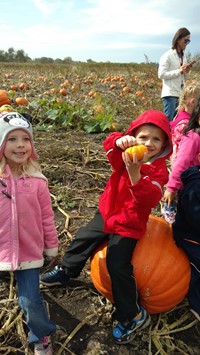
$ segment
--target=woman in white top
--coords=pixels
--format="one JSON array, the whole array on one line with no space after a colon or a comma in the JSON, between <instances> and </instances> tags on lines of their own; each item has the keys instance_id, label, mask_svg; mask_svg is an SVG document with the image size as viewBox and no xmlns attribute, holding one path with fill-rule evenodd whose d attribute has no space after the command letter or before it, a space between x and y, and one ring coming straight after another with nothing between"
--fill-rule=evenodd
<instances>
[{"instance_id":1,"label":"woman in white top","mask_svg":"<svg viewBox=\"0 0 200 355\"><path fill-rule=\"evenodd\" d=\"M163 110L166 115L170 121L172 121L176 113L178 102L180 95L185 83L187 73L189 72L194 62L188 63L187 62L184 56L184 51L186 47L190 42L190 31L186 28L180 28L175 34L172 41L172 48L165 52L160 59L158 72L158 76L162 81L162 90L161 95L163 103Z\"/></svg>"}]
</instances>

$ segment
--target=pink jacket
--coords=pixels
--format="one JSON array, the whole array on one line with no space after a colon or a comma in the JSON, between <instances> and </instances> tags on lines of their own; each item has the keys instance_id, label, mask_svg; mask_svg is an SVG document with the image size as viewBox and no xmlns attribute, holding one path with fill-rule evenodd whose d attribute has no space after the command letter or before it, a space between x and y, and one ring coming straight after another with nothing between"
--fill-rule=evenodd
<instances>
[{"instance_id":1,"label":"pink jacket","mask_svg":"<svg viewBox=\"0 0 200 355\"><path fill-rule=\"evenodd\" d=\"M199 161L197 158L197 154L200 153L200 135L192 130L191 129L186 136L184 134L181 140L179 149L176 160L173 167L172 171L170 174L167 186L168 191L171 192L175 193L182 188L182 182L180 178L182 172L189 168L190 167L195 165L199 165Z\"/></svg>"},{"instance_id":2,"label":"pink jacket","mask_svg":"<svg viewBox=\"0 0 200 355\"><path fill-rule=\"evenodd\" d=\"M99 199L99 209L104 220L104 231L108 233L114 233L126 237L137 239L141 238L144 234L151 209L155 207L161 199L163 192L163 186L168 182L168 172L165 160L169 157L172 151L169 122L166 116L162 112L149 110L141 115L136 120L132 122L126 134L134 135L134 130L143 124L148 123L155 124L165 131L168 138L166 145L161 151L158 156L153 157L150 162L141 165L141 178L136 184L131 185L125 165L122 159L122 150L115 145L116 140L124 135L122 132L115 132L109 135L104 142L104 147L106 151L109 161L113 168L113 172L102 194Z\"/></svg>"},{"instance_id":3,"label":"pink jacket","mask_svg":"<svg viewBox=\"0 0 200 355\"><path fill-rule=\"evenodd\" d=\"M54 223L54 215L51 204L51 200L47 184L46 178L26 177L21 177L15 180L11 174L8 165L6 168L7 177L1 177L1 181L8 186L6 187L0 184L0 260L0 270L11 270L37 268L43 266L43 253L49 256L56 256L58 251L58 239L56 229ZM4 193L6 191L12 198L7 197Z\"/></svg>"},{"instance_id":4,"label":"pink jacket","mask_svg":"<svg viewBox=\"0 0 200 355\"><path fill-rule=\"evenodd\" d=\"M170 123L172 137L173 151L172 155L170 157L171 167L173 166L177 156L181 139L182 139L183 133L183 131L186 125L187 125L191 115L187 112L184 110L180 110L175 120L171 122Z\"/></svg>"}]
</instances>

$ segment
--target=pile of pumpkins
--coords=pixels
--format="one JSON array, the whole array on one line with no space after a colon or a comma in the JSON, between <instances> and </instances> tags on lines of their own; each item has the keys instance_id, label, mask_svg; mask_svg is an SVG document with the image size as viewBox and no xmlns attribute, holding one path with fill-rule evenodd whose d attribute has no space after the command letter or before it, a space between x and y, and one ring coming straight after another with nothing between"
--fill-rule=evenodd
<instances>
[{"instance_id":1,"label":"pile of pumpkins","mask_svg":"<svg viewBox=\"0 0 200 355\"><path fill-rule=\"evenodd\" d=\"M0 112L9 112L16 111L10 105L11 101L9 97L8 96L7 92L4 90L0 90ZM17 97L15 100L15 104L18 106L23 105L28 105L28 100L24 97Z\"/></svg>"}]
</instances>

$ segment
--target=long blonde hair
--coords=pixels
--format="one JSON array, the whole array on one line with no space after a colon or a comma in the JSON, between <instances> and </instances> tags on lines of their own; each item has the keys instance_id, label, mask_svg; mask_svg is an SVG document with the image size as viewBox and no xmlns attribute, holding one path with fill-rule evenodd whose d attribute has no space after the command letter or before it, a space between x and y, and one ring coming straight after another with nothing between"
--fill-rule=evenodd
<instances>
[{"instance_id":1,"label":"long blonde hair","mask_svg":"<svg viewBox=\"0 0 200 355\"><path fill-rule=\"evenodd\" d=\"M178 113L181 110L186 110L188 102L188 100L192 98L193 96L194 100L199 94L200 96L200 84L199 84L196 82L191 82L193 83L186 84L180 96L179 100L179 104L177 110Z\"/></svg>"},{"instance_id":2,"label":"long blonde hair","mask_svg":"<svg viewBox=\"0 0 200 355\"><path fill-rule=\"evenodd\" d=\"M41 173L41 169L40 164L36 161L30 158L29 157L26 163L19 166L19 175L26 176L36 176L37 174L40 175ZM5 156L3 156L1 161L0 162L0 175L1 177L5 177L5 168L7 164L7 160L6 160Z\"/></svg>"}]
</instances>

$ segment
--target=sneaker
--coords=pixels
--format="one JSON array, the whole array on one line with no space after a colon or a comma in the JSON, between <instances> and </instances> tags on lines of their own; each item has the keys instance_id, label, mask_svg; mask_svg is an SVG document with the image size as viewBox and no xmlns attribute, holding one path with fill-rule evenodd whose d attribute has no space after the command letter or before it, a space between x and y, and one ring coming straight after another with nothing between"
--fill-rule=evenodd
<instances>
[{"instance_id":1,"label":"sneaker","mask_svg":"<svg viewBox=\"0 0 200 355\"><path fill-rule=\"evenodd\" d=\"M171 224L175 222L176 209L176 205L175 204L170 206L169 208L166 202L161 210L161 212L166 221Z\"/></svg>"},{"instance_id":2,"label":"sneaker","mask_svg":"<svg viewBox=\"0 0 200 355\"><path fill-rule=\"evenodd\" d=\"M53 355L52 347L50 343L49 342L49 337L47 336L45 337L37 342L38 343L34 343L34 355Z\"/></svg>"},{"instance_id":3,"label":"sneaker","mask_svg":"<svg viewBox=\"0 0 200 355\"><path fill-rule=\"evenodd\" d=\"M59 285L66 286L69 279L69 278L65 273L65 271L58 266L57 266L51 271L40 275L40 280L41 284L45 285L50 287L53 286Z\"/></svg>"},{"instance_id":4,"label":"sneaker","mask_svg":"<svg viewBox=\"0 0 200 355\"><path fill-rule=\"evenodd\" d=\"M113 332L113 336L116 342L120 344L125 344L131 342L134 338L136 334L135 333L139 330L143 329L149 325L151 320L150 316L143 307L141 307L142 317L138 320L133 320L129 322L128 323L128 324L117 322L114 326Z\"/></svg>"}]
</instances>

